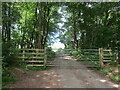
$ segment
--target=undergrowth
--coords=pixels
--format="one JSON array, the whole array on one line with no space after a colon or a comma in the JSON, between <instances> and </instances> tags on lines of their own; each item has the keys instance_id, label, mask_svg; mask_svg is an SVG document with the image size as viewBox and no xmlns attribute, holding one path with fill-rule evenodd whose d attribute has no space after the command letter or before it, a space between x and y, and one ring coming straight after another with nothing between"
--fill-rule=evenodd
<instances>
[{"instance_id":1,"label":"undergrowth","mask_svg":"<svg viewBox=\"0 0 120 90\"><path fill-rule=\"evenodd\" d=\"M15 77L15 74L11 73L11 70L7 68L3 70L2 75L2 87L4 88L7 84L14 83L18 80L17 79L13 77Z\"/></svg>"}]
</instances>

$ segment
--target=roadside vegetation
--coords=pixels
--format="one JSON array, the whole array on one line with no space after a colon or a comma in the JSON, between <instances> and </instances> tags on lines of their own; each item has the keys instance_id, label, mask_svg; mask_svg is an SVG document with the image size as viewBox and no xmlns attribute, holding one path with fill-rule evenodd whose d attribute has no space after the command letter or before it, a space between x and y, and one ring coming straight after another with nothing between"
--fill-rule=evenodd
<instances>
[{"instance_id":1,"label":"roadside vegetation","mask_svg":"<svg viewBox=\"0 0 120 90\"><path fill-rule=\"evenodd\" d=\"M11 60L9 61L6 60L8 59L4 57L3 60L5 60L8 62L3 62L2 67L2 84L3 88L8 84L14 83L19 80L18 79L14 77L16 76L15 73L13 73L14 68L17 68L25 70L38 71L42 71L49 70L52 68L48 66L46 67L26 67L27 63L19 62L18 64L17 60L16 56L17 58L16 54L17 56L17 51L13 49L11 50L12 54L10 54L10 57L9 55L8 60ZM55 54L54 50L53 52L51 48L47 48L47 51L48 49L49 53L47 53L47 61L49 61L53 60L54 56L55 58ZM10 58L12 59L9 59Z\"/></svg>"}]
</instances>

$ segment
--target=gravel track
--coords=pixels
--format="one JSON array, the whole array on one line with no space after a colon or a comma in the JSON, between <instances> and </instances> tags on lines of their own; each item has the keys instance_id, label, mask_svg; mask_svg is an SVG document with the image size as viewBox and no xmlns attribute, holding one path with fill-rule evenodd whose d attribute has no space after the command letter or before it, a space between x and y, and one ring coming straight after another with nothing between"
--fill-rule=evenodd
<instances>
[{"instance_id":1,"label":"gravel track","mask_svg":"<svg viewBox=\"0 0 120 90\"><path fill-rule=\"evenodd\" d=\"M55 65L57 65L58 66L56 70L56 71L58 74L61 81L60 83L60 87L63 88L111 88L118 87L118 85L111 82L107 79L99 75L91 70L87 68L86 67L86 66L81 63L82 62L77 61L70 56L66 55L67 54L57 53L55 60Z\"/></svg>"}]
</instances>

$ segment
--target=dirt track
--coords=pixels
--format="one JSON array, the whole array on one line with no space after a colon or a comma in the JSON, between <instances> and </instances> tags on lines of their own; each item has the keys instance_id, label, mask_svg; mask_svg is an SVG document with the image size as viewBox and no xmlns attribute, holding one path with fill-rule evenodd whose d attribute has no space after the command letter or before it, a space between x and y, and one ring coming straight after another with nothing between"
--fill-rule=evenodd
<instances>
[{"instance_id":1,"label":"dirt track","mask_svg":"<svg viewBox=\"0 0 120 90\"><path fill-rule=\"evenodd\" d=\"M55 58L56 64L60 67L57 67L57 72L60 77L61 81L60 84L61 86L59 87L66 88L112 88L118 85L114 84L106 79L107 78L104 78L91 70L87 70L89 69L87 68L81 63L72 58L71 57L64 54L58 54L56 60Z\"/></svg>"},{"instance_id":2,"label":"dirt track","mask_svg":"<svg viewBox=\"0 0 120 90\"><path fill-rule=\"evenodd\" d=\"M16 69L15 73L17 74L17 78L19 78L19 81L14 84L9 85L9 87L14 88L111 88L118 87L118 85L111 82L102 76L99 75L91 70L89 70L81 63L77 61L71 57L61 53L58 53L55 58L54 62L57 67L52 68L50 71L39 71L35 72L31 71L22 71L18 69Z\"/></svg>"}]
</instances>

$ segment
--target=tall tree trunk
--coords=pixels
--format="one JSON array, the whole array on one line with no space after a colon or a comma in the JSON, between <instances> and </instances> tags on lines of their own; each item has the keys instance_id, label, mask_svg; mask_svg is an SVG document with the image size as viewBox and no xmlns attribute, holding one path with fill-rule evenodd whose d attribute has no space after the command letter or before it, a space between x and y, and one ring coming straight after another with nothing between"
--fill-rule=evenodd
<instances>
[{"instance_id":1,"label":"tall tree trunk","mask_svg":"<svg viewBox=\"0 0 120 90\"><path fill-rule=\"evenodd\" d=\"M78 42L76 32L76 31L75 29L73 33L74 37L74 48L77 49L78 47Z\"/></svg>"},{"instance_id":2,"label":"tall tree trunk","mask_svg":"<svg viewBox=\"0 0 120 90\"><path fill-rule=\"evenodd\" d=\"M39 33L38 40L38 44L37 44L39 49L42 49L43 48L42 44L43 40L43 25L42 27L43 22L42 24L43 18L43 13L42 8L43 6L41 2L40 1L39 8L40 6L39 11Z\"/></svg>"},{"instance_id":3,"label":"tall tree trunk","mask_svg":"<svg viewBox=\"0 0 120 90\"><path fill-rule=\"evenodd\" d=\"M46 3L46 6L47 8L45 8L45 12L44 17L45 21L44 19L44 37L43 46L44 48L47 41L47 37L49 32L49 22L51 17L49 16L50 12L50 8L48 7L47 7L48 3Z\"/></svg>"},{"instance_id":4,"label":"tall tree trunk","mask_svg":"<svg viewBox=\"0 0 120 90\"><path fill-rule=\"evenodd\" d=\"M36 19L35 17L34 27L34 31L35 29L38 30L38 25L39 27L38 21L39 23L38 17L38 13L37 12L39 4L40 3L36 2L35 15ZM38 33L36 31L33 37L34 37L34 48L37 48L38 47L37 43L38 45Z\"/></svg>"},{"instance_id":5,"label":"tall tree trunk","mask_svg":"<svg viewBox=\"0 0 120 90\"><path fill-rule=\"evenodd\" d=\"M11 14L10 16L11 12L11 8L10 10L11 6L12 5L8 4L10 5L8 9L8 13L9 19L7 25L7 32L8 30L7 35L7 40L10 41L11 37L11 18L10 20Z\"/></svg>"},{"instance_id":6,"label":"tall tree trunk","mask_svg":"<svg viewBox=\"0 0 120 90\"><path fill-rule=\"evenodd\" d=\"M76 26L76 18L73 16L73 34L74 44L74 48L77 49L78 47L78 45L77 35ZM73 11L73 15L74 15L75 15L75 11Z\"/></svg>"}]
</instances>

